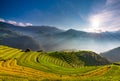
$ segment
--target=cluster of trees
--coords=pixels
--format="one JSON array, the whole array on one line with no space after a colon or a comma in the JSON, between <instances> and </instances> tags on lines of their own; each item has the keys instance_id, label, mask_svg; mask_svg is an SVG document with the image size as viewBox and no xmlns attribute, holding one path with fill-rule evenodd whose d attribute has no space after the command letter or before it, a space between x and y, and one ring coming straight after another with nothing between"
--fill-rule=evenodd
<instances>
[{"instance_id":1,"label":"cluster of trees","mask_svg":"<svg viewBox=\"0 0 120 81\"><path fill-rule=\"evenodd\" d=\"M28 48L24 50L24 52L28 52L33 51L29 48ZM41 50L36 51L39 52L43 52L43 50L39 49ZM22 49L22 51L23 51L23 50Z\"/></svg>"}]
</instances>

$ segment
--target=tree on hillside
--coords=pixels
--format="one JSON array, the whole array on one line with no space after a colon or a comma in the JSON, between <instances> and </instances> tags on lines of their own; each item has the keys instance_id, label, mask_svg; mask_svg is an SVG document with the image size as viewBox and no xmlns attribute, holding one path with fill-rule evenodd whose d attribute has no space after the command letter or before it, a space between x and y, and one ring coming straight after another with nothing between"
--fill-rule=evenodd
<instances>
[{"instance_id":1,"label":"tree on hillside","mask_svg":"<svg viewBox=\"0 0 120 81\"><path fill-rule=\"evenodd\" d=\"M41 49L36 52L43 52L43 50Z\"/></svg>"},{"instance_id":2,"label":"tree on hillside","mask_svg":"<svg viewBox=\"0 0 120 81\"><path fill-rule=\"evenodd\" d=\"M26 52L30 52L31 50L32 49L28 48L24 51Z\"/></svg>"}]
</instances>

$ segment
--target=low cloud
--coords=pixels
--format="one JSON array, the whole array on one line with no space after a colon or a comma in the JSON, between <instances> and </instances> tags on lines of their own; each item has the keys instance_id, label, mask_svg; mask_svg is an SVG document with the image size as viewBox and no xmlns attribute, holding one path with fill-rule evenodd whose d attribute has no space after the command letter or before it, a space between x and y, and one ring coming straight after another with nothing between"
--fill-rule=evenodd
<instances>
[{"instance_id":1,"label":"low cloud","mask_svg":"<svg viewBox=\"0 0 120 81\"><path fill-rule=\"evenodd\" d=\"M26 23L26 26L32 26L32 24L30 23Z\"/></svg>"},{"instance_id":2,"label":"low cloud","mask_svg":"<svg viewBox=\"0 0 120 81\"><path fill-rule=\"evenodd\" d=\"M0 17L0 22L5 22L5 20L1 18Z\"/></svg>"},{"instance_id":3,"label":"low cloud","mask_svg":"<svg viewBox=\"0 0 120 81\"><path fill-rule=\"evenodd\" d=\"M18 26L26 26L24 23L20 22L19 21Z\"/></svg>"},{"instance_id":4,"label":"low cloud","mask_svg":"<svg viewBox=\"0 0 120 81\"><path fill-rule=\"evenodd\" d=\"M32 26L34 24L28 23L18 22L11 20L7 20L9 21L2 19L4 18L0 18L0 22L5 22L16 26L20 26L24 27L27 26Z\"/></svg>"},{"instance_id":5,"label":"low cloud","mask_svg":"<svg viewBox=\"0 0 120 81\"><path fill-rule=\"evenodd\" d=\"M8 22L7 20L7 23L15 25L17 25L17 22L9 20Z\"/></svg>"}]
</instances>

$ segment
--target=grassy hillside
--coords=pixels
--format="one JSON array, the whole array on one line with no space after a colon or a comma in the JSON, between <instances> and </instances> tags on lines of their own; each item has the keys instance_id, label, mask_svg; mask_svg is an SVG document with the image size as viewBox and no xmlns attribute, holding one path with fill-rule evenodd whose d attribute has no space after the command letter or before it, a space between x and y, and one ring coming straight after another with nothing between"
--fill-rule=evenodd
<instances>
[{"instance_id":1,"label":"grassy hillside","mask_svg":"<svg viewBox=\"0 0 120 81\"><path fill-rule=\"evenodd\" d=\"M40 80L47 81L55 80L57 81L66 80L66 81L70 80L73 81L77 80L81 81L92 80L97 80L102 81L104 80L119 81L120 68L119 64L103 65L109 63L108 61L98 55L93 52L88 51L70 52L46 52L48 53L42 52L35 52L31 51L29 52L25 52L21 50L0 45L0 81L42 81ZM98 66L98 65L102 65L103 66Z\"/></svg>"},{"instance_id":2,"label":"grassy hillside","mask_svg":"<svg viewBox=\"0 0 120 81\"><path fill-rule=\"evenodd\" d=\"M73 67L74 67L81 66L79 67L84 66L99 65L104 65L109 63L106 59L91 51L79 51L77 52L55 52L47 53L48 55L54 57L65 61L70 65Z\"/></svg>"}]
</instances>

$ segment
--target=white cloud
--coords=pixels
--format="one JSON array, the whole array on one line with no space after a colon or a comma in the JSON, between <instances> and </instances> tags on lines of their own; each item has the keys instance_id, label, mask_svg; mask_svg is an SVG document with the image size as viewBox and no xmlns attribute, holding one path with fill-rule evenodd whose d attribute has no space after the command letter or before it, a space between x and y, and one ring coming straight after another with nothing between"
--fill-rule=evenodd
<instances>
[{"instance_id":1,"label":"white cloud","mask_svg":"<svg viewBox=\"0 0 120 81\"><path fill-rule=\"evenodd\" d=\"M109 5L114 3L116 1L114 0L106 0L106 5Z\"/></svg>"},{"instance_id":2,"label":"white cloud","mask_svg":"<svg viewBox=\"0 0 120 81\"><path fill-rule=\"evenodd\" d=\"M2 18L0 18L0 22L4 22L15 25L16 26L32 26L34 24L28 23L18 22L11 20L9 20L7 21Z\"/></svg>"},{"instance_id":3,"label":"white cloud","mask_svg":"<svg viewBox=\"0 0 120 81\"><path fill-rule=\"evenodd\" d=\"M16 25L21 26L26 26L24 23L20 22Z\"/></svg>"},{"instance_id":4,"label":"white cloud","mask_svg":"<svg viewBox=\"0 0 120 81\"><path fill-rule=\"evenodd\" d=\"M8 22L7 20L7 23L15 25L17 25L17 22L9 20Z\"/></svg>"},{"instance_id":5,"label":"white cloud","mask_svg":"<svg viewBox=\"0 0 120 81\"><path fill-rule=\"evenodd\" d=\"M28 26L32 26L32 24L31 23L27 23L24 25Z\"/></svg>"},{"instance_id":6,"label":"white cloud","mask_svg":"<svg viewBox=\"0 0 120 81\"><path fill-rule=\"evenodd\" d=\"M5 20L1 18L0 17L0 22L5 22Z\"/></svg>"},{"instance_id":7,"label":"white cloud","mask_svg":"<svg viewBox=\"0 0 120 81\"><path fill-rule=\"evenodd\" d=\"M101 10L99 12L90 14L88 20L91 27L91 25L91 21L95 20L94 19L94 17L98 18L100 22L100 23L99 27L96 28L92 27L87 28L84 30L89 31L89 30L92 31L99 31L97 32L101 31L105 32L103 31L116 31L120 30L120 14L119 16L120 12L119 10L120 6L118 2L119 1L120 1L120 0L111 0L107 0L105 6L104 4L104 8Z\"/></svg>"}]
</instances>

